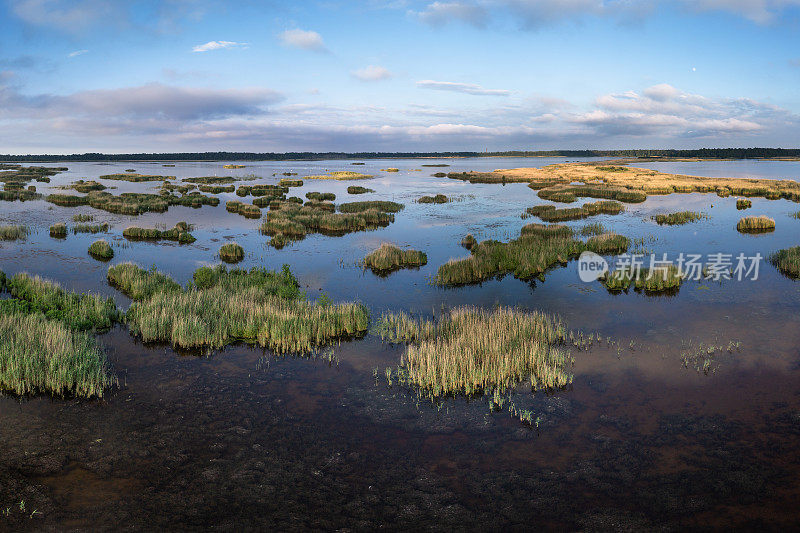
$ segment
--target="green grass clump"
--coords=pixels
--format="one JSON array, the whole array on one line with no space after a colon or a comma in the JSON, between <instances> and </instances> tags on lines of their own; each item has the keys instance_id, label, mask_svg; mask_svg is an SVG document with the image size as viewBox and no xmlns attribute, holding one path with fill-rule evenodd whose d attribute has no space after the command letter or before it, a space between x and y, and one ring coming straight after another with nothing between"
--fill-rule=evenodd
<instances>
[{"instance_id":1,"label":"green grass clump","mask_svg":"<svg viewBox=\"0 0 800 533\"><path fill-rule=\"evenodd\" d=\"M521 229L521 235L561 236L571 236L573 232L572 229L567 226L558 224L548 225L532 223L524 226Z\"/></svg>"},{"instance_id":2,"label":"green grass clump","mask_svg":"<svg viewBox=\"0 0 800 533\"><path fill-rule=\"evenodd\" d=\"M348 186L347 191L350 194L358 194L373 193L376 192L372 189L360 186Z\"/></svg>"},{"instance_id":3,"label":"green grass clump","mask_svg":"<svg viewBox=\"0 0 800 533\"><path fill-rule=\"evenodd\" d=\"M303 180L298 179L283 178L279 180L279 186L284 187L303 187Z\"/></svg>"},{"instance_id":4,"label":"green grass clump","mask_svg":"<svg viewBox=\"0 0 800 533\"><path fill-rule=\"evenodd\" d=\"M197 186L193 184L186 184L182 185L178 184L168 181L164 181L159 189L162 194L170 193L176 191L181 194L186 194ZM204 192L210 192L209 190Z\"/></svg>"},{"instance_id":5,"label":"green grass clump","mask_svg":"<svg viewBox=\"0 0 800 533\"><path fill-rule=\"evenodd\" d=\"M327 180L349 180L370 179L374 177L374 176L351 171L332 171L325 175L319 175L305 176L304 179Z\"/></svg>"},{"instance_id":6,"label":"green grass clump","mask_svg":"<svg viewBox=\"0 0 800 533\"><path fill-rule=\"evenodd\" d=\"M92 243L89 248L88 251L89 254L96 259L106 261L111 259L114 255L113 250L107 241L103 239L101 239Z\"/></svg>"},{"instance_id":7,"label":"green grass clump","mask_svg":"<svg viewBox=\"0 0 800 533\"><path fill-rule=\"evenodd\" d=\"M6 284L14 300L0 300L5 304L12 306L18 311L28 314L37 313L43 314L48 320L58 320L73 330L108 330L119 320L120 316L112 298L105 299L92 293L78 294L65 290L56 283L20 272L8 280Z\"/></svg>"},{"instance_id":8,"label":"green grass clump","mask_svg":"<svg viewBox=\"0 0 800 533\"><path fill-rule=\"evenodd\" d=\"M211 194L230 193L235 191L235 185L200 185L198 188L199 191Z\"/></svg>"},{"instance_id":9,"label":"green grass clump","mask_svg":"<svg viewBox=\"0 0 800 533\"><path fill-rule=\"evenodd\" d=\"M360 336L366 333L370 316L363 305L352 303L333 305L328 302L310 303L305 300L291 271L286 265L280 273L259 268L227 271L224 267L197 269L194 286L176 291L156 291L152 295L133 304L126 315L132 333L140 335L145 342L170 342L174 347L213 350L238 342L256 344L279 353L313 353L320 347L345 337Z\"/></svg>"},{"instance_id":10,"label":"green grass clump","mask_svg":"<svg viewBox=\"0 0 800 533\"><path fill-rule=\"evenodd\" d=\"M484 241L472 247L470 256L463 259L453 259L440 266L433 281L435 285L452 286L483 282L494 277L510 273L521 280L542 279L547 270L559 264L564 264L587 250L600 254L612 254L621 253L628 249L630 242L626 237L614 234L605 234L592 237L585 243L568 234L557 226L529 225L519 238L512 240L507 243L491 240Z\"/></svg>"},{"instance_id":11,"label":"green grass clump","mask_svg":"<svg viewBox=\"0 0 800 533\"><path fill-rule=\"evenodd\" d=\"M87 193L93 191L99 191L104 190L107 188L98 182L91 180L89 181L79 180L71 184L70 188L74 189L75 191L83 193Z\"/></svg>"},{"instance_id":12,"label":"green grass clump","mask_svg":"<svg viewBox=\"0 0 800 533\"><path fill-rule=\"evenodd\" d=\"M460 245L467 249L467 250L471 250L478 242L476 238L472 234L468 234L460 241Z\"/></svg>"},{"instance_id":13,"label":"green grass clump","mask_svg":"<svg viewBox=\"0 0 800 533\"><path fill-rule=\"evenodd\" d=\"M327 206L312 203L302 206L287 202L279 205L271 206L265 221L260 228L261 232L274 238L280 236L280 239L275 240L275 244L284 244L288 240L303 238L306 234L317 233L334 236L343 235L350 232L367 230L386 226L394 221L394 215L381 211L373 207L350 213L332 213Z\"/></svg>"},{"instance_id":14,"label":"green grass clump","mask_svg":"<svg viewBox=\"0 0 800 533\"><path fill-rule=\"evenodd\" d=\"M539 190L538 195L541 199L550 200L556 197L567 198L569 194L576 198L583 197L605 199L628 203L639 203L645 201L647 197L646 193L641 191L604 185L578 185L556 184L557 185L546 184L544 188L542 183L534 182L529 184L529 188Z\"/></svg>"},{"instance_id":15,"label":"green grass clump","mask_svg":"<svg viewBox=\"0 0 800 533\"><path fill-rule=\"evenodd\" d=\"M257 184L255 185L242 185L236 190L236 194L241 197L245 197L250 195L258 197L272 196L278 198L284 198L289 191L289 187L280 186L268 184Z\"/></svg>"},{"instance_id":16,"label":"green grass clump","mask_svg":"<svg viewBox=\"0 0 800 533\"><path fill-rule=\"evenodd\" d=\"M375 274L387 274L402 268L417 267L427 264L427 257L425 253L417 250L403 250L398 247L388 243L384 243L378 248L366 256L363 261L364 266L371 269Z\"/></svg>"},{"instance_id":17,"label":"green grass clump","mask_svg":"<svg viewBox=\"0 0 800 533\"><path fill-rule=\"evenodd\" d=\"M222 185L234 183L237 179L230 177L206 176L208 177L199 177L185 178L181 180L184 182L197 184L214 185Z\"/></svg>"},{"instance_id":18,"label":"green grass clump","mask_svg":"<svg viewBox=\"0 0 800 533\"><path fill-rule=\"evenodd\" d=\"M539 217L543 213L549 211L555 210L556 206L548 204L543 204L541 205L533 206L526 209L526 215Z\"/></svg>"},{"instance_id":19,"label":"green grass clump","mask_svg":"<svg viewBox=\"0 0 800 533\"><path fill-rule=\"evenodd\" d=\"M437 194L434 196L424 196L420 197L417 201L418 203L429 204L433 203L440 204L446 203L450 201L446 195L442 194Z\"/></svg>"},{"instance_id":20,"label":"green grass clump","mask_svg":"<svg viewBox=\"0 0 800 533\"><path fill-rule=\"evenodd\" d=\"M9 190L5 189L0 192L0 201L26 201L39 199L43 196L35 191L25 190Z\"/></svg>"},{"instance_id":21,"label":"green grass clump","mask_svg":"<svg viewBox=\"0 0 800 533\"><path fill-rule=\"evenodd\" d=\"M77 214L72 217L73 222L79 223L88 222L94 221L94 217L93 215L81 214Z\"/></svg>"},{"instance_id":22,"label":"green grass clump","mask_svg":"<svg viewBox=\"0 0 800 533\"><path fill-rule=\"evenodd\" d=\"M180 222L172 229L163 231L153 228L143 228L131 226L123 230L123 236L130 240L169 240L178 242L180 244L191 244L197 240L189 232L191 229L190 225L185 222Z\"/></svg>"},{"instance_id":23,"label":"green grass clump","mask_svg":"<svg viewBox=\"0 0 800 533\"><path fill-rule=\"evenodd\" d=\"M620 269L607 273L600 280L610 292L617 292L626 291L632 286L638 291L642 291L648 294L669 293L676 293L682 284L683 278L677 266L671 264L650 269L646 268L635 270L630 268Z\"/></svg>"},{"instance_id":24,"label":"green grass clump","mask_svg":"<svg viewBox=\"0 0 800 533\"><path fill-rule=\"evenodd\" d=\"M548 200L561 203L571 203L576 202L577 198L572 192L566 191L561 192L557 192L547 196Z\"/></svg>"},{"instance_id":25,"label":"green grass clump","mask_svg":"<svg viewBox=\"0 0 800 533\"><path fill-rule=\"evenodd\" d=\"M145 175L134 173L128 173L124 174L112 174L99 176L99 179L113 180L133 182L163 181L170 179L174 179L174 176Z\"/></svg>"},{"instance_id":26,"label":"green grass clump","mask_svg":"<svg viewBox=\"0 0 800 533\"><path fill-rule=\"evenodd\" d=\"M116 196L104 191L94 191L84 196L52 194L47 197L47 201L56 205L68 207L86 205L113 213L127 215L138 215L148 212L164 213L171 205L179 205L196 208L206 205L219 205L219 198L205 196L196 191L182 196L177 196L169 193L163 194L126 193Z\"/></svg>"},{"instance_id":27,"label":"green grass clump","mask_svg":"<svg viewBox=\"0 0 800 533\"><path fill-rule=\"evenodd\" d=\"M237 263L244 259L244 250L238 243L226 243L220 247L218 254L221 260L228 263Z\"/></svg>"},{"instance_id":28,"label":"green grass clump","mask_svg":"<svg viewBox=\"0 0 800 533\"><path fill-rule=\"evenodd\" d=\"M744 210L752 207L752 201L748 199L737 199L736 206L738 211L739 210Z\"/></svg>"},{"instance_id":29,"label":"green grass clump","mask_svg":"<svg viewBox=\"0 0 800 533\"><path fill-rule=\"evenodd\" d=\"M749 216L741 219L737 224L737 231L744 233L758 233L774 231L776 226L775 220L766 216Z\"/></svg>"},{"instance_id":30,"label":"green grass clump","mask_svg":"<svg viewBox=\"0 0 800 533\"><path fill-rule=\"evenodd\" d=\"M108 231L109 227L109 223L104 223L96 225L84 224L77 224L73 226L72 230L74 234L83 233L87 233L94 234Z\"/></svg>"},{"instance_id":31,"label":"green grass clump","mask_svg":"<svg viewBox=\"0 0 800 533\"><path fill-rule=\"evenodd\" d=\"M110 267L107 274L107 279L111 285L133 300L140 300L148 298L158 291L170 291L181 290L181 286L169 277L153 268L147 271L130 262L126 262Z\"/></svg>"},{"instance_id":32,"label":"green grass clump","mask_svg":"<svg viewBox=\"0 0 800 533\"><path fill-rule=\"evenodd\" d=\"M49 227L49 233L51 237L56 238L65 238L67 235L67 227L65 223L57 223Z\"/></svg>"},{"instance_id":33,"label":"green grass clump","mask_svg":"<svg viewBox=\"0 0 800 533\"><path fill-rule=\"evenodd\" d=\"M61 396L68 395L83 398L102 397L104 391L116 382L109 374L105 355L92 336L85 333L73 331L59 321L49 320L40 314L26 315L15 311L0 310L0 389L20 395L43 393Z\"/></svg>"},{"instance_id":34,"label":"green grass clump","mask_svg":"<svg viewBox=\"0 0 800 533\"><path fill-rule=\"evenodd\" d=\"M4 272L0 270L0 291L1 291L5 290L7 278Z\"/></svg>"},{"instance_id":35,"label":"green grass clump","mask_svg":"<svg viewBox=\"0 0 800 533\"><path fill-rule=\"evenodd\" d=\"M336 199L336 195L334 193L322 192L308 192L305 196L308 200L319 201L317 202L329 201L333 201Z\"/></svg>"},{"instance_id":36,"label":"green grass clump","mask_svg":"<svg viewBox=\"0 0 800 533\"><path fill-rule=\"evenodd\" d=\"M261 218L262 214L260 209L258 206L250 204L245 204L239 201L228 201L226 204L226 210L230 212L239 214L248 218Z\"/></svg>"},{"instance_id":37,"label":"green grass clump","mask_svg":"<svg viewBox=\"0 0 800 533\"><path fill-rule=\"evenodd\" d=\"M401 382L417 387L427 396L436 397L458 394L470 395L506 391L528 380L533 389L557 389L570 385L574 376L569 372L574 361L562 347L567 341L568 333L561 320L538 312L531 313L509 308L500 308L490 311L474 307L462 307L453 310L436 321L418 320L404 313L383 315L376 328L384 340L407 343L397 374Z\"/></svg>"},{"instance_id":38,"label":"green grass clump","mask_svg":"<svg viewBox=\"0 0 800 533\"><path fill-rule=\"evenodd\" d=\"M339 211L343 213L357 213L372 210L377 210L386 213L396 213L400 211L404 208L403 204L389 201L362 201L360 202L355 202L343 203L339 205Z\"/></svg>"},{"instance_id":39,"label":"green grass clump","mask_svg":"<svg viewBox=\"0 0 800 533\"><path fill-rule=\"evenodd\" d=\"M26 226L22 225L0 225L0 241L8 241L12 240L23 239L27 237L29 230Z\"/></svg>"},{"instance_id":40,"label":"green grass clump","mask_svg":"<svg viewBox=\"0 0 800 533\"><path fill-rule=\"evenodd\" d=\"M546 222L557 222L584 219L599 214L617 215L625 209L620 202L612 201L598 201L596 202L587 203L580 207L557 209L552 206L534 206L538 209L530 208L526 211L529 214L533 214Z\"/></svg>"},{"instance_id":41,"label":"green grass clump","mask_svg":"<svg viewBox=\"0 0 800 533\"><path fill-rule=\"evenodd\" d=\"M700 220L705 217L703 214L691 211L683 211L669 214L658 214L652 217L658 225L682 225Z\"/></svg>"},{"instance_id":42,"label":"green grass clump","mask_svg":"<svg viewBox=\"0 0 800 533\"><path fill-rule=\"evenodd\" d=\"M781 250L769 256L769 261L778 268L778 270L787 276L794 279L800 279L800 245L786 249Z\"/></svg>"}]
</instances>

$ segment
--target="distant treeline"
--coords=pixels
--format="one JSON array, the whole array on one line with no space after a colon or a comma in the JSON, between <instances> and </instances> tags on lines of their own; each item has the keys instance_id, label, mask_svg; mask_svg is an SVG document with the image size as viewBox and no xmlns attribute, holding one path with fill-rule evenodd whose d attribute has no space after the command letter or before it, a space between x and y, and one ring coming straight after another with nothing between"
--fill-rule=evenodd
<instances>
[{"instance_id":1,"label":"distant treeline","mask_svg":"<svg viewBox=\"0 0 800 533\"><path fill-rule=\"evenodd\" d=\"M766 148L706 148L691 150L659 149L602 150L501 151L495 152L357 152L353 153L337 152L297 152L275 153L231 152L114 154L89 153L66 155L0 155L0 161L9 162L50 162L73 161L101 162L120 161L265 161L355 159L436 158L469 157L580 157L645 158L689 158L734 159L800 157L800 149Z\"/></svg>"}]
</instances>

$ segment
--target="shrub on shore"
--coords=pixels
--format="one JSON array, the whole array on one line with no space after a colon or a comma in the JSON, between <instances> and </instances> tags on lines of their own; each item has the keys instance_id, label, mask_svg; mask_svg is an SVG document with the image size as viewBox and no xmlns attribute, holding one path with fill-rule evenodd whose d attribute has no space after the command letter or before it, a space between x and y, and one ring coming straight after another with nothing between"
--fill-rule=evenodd
<instances>
[{"instance_id":1,"label":"shrub on shore","mask_svg":"<svg viewBox=\"0 0 800 533\"><path fill-rule=\"evenodd\" d=\"M387 274L402 268L417 267L427 264L427 257L425 253L417 250L404 250L394 245L388 243L384 243L378 248L367 255L363 261L364 266L371 269L375 274Z\"/></svg>"}]
</instances>

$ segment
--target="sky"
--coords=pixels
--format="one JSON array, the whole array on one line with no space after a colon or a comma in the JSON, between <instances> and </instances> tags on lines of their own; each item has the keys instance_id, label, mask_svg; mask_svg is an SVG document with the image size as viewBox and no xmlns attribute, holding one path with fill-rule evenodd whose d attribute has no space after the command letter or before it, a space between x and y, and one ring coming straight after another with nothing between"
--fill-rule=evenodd
<instances>
[{"instance_id":1,"label":"sky","mask_svg":"<svg viewBox=\"0 0 800 533\"><path fill-rule=\"evenodd\" d=\"M231 0L0 0L0 154L29 154L239 151L270 152L305 151L443 151L800 146L800 0L331 0L309 1Z\"/></svg>"}]
</instances>

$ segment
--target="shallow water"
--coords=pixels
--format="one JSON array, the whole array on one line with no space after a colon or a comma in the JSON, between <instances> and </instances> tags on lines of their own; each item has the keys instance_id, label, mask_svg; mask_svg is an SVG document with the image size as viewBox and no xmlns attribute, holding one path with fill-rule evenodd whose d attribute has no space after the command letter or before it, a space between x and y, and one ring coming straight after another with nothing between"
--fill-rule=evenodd
<instances>
[{"instance_id":1,"label":"shallow water","mask_svg":"<svg viewBox=\"0 0 800 533\"><path fill-rule=\"evenodd\" d=\"M560 314L571 328L614 340L575 353L574 384L553 395L519 390L514 400L540 417L539 428L532 428L502 412L490 413L486 400L448 399L437 407L384 378L383 369L397 365L401 350L371 336L335 347L336 364L305 358L277 358L259 349L239 345L207 357L180 356L167 346L144 346L120 327L101 337L122 386L100 401L0 397L0 508L14 508L5 522L14 527L74 529L219 528L223 529L388 528L480 528L627 529L785 526L797 523L800 425L800 286L762 261L757 281L686 282L676 296L611 295L598 283L581 283L575 261L547 273L545 281L523 282L510 276L467 287L441 290L427 283L440 264L468 253L457 244L465 234L506 240L519 234L524 208L543 202L523 184L472 184L430 176L435 172L540 166L564 159L486 159L365 161L364 167L345 161L244 163L248 168L225 171L220 163L64 164L71 169L36 187L41 192L73 181L134 168L141 173L187 176L256 174L273 184L288 170L301 176L333 170L354 170L378 176L365 182L308 180L289 194L303 197L307 191L335 192L338 202L387 198L407 205L389 228L334 237L314 235L276 251L257 230L259 222L224 211L225 200L241 198L222 193L220 207L172 208L166 213L127 217L83 207L61 208L42 201L0 203L0 224L24 223L36 229L26 241L0 242L0 268L9 275L23 270L55 279L70 289L113 295L123 307L130 303L104 281L108 265L90 258L85 250L98 235L69 235L64 241L49 238L48 226L84 212L112 225L108 235L116 254L111 264L128 260L157 267L184 283L199 265L214 264L219 245L234 239L247 251L241 267L290 265L311 299L323 292L335 300L361 299L377 317L385 310L405 310L429 315L457 305L513 305ZM674 258L678 253L767 254L800 243L800 221L790 217L800 205L754 198L752 210L736 211L734 199L705 194L654 196L616 216L604 215L570 223L575 228L592 221L644 242L643 248ZM363 256L385 240L427 252L428 265L381 278L357 266ZM125 226L173 225L183 219L195 225L195 244L128 242L120 236ZM707 375L680 359L689 346L726 345L738 340L740 349L716 355ZM777 220L776 232L764 235L740 235L734 228L742 215L769 215ZM709 219L679 227L659 226L650 220L652 214L689 209L704 212ZM156 190L160 183L107 182L111 192ZM443 205L413 203L420 195L443 193L457 200ZM718 162L706 162L687 174L716 175ZM345 188L356 183L377 190L374 194L348 195ZM777 172L748 160L750 178ZM16 510L21 499L26 501L27 515ZM800 177L799 165L782 167ZM442 162L450 168L421 167Z\"/></svg>"}]
</instances>

